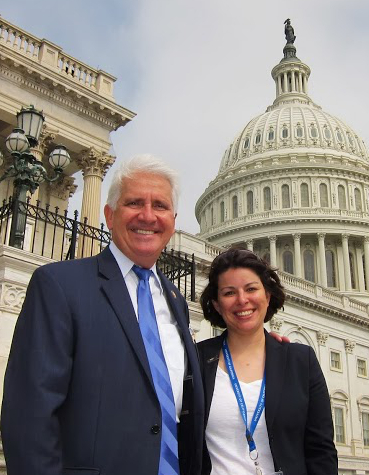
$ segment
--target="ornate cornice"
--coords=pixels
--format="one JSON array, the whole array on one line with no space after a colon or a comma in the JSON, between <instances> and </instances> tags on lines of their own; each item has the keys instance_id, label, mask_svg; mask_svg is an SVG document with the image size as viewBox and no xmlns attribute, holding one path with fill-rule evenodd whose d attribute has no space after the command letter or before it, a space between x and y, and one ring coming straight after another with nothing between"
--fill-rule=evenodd
<instances>
[{"instance_id":1,"label":"ornate cornice","mask_svg":"<svg viewBox=\"0 0 369 475\"><path fill-rule=\"evenodd\" d=\"M113 156L97 150L92 147L91 148L84 150L76 159L77 164L81 169L84 177L91 175L99 176L102 180L104 178L108 170L113 164L115 160Z\"/></svg>"},{"instance_id":2,"label":"ornate cornice","mask_svg":"<svg viewBox=\"0 0 369 475\"><path fill-rule=\"evenodd\" d=\"M85 94L81 94L49 78L38 76L39 82L28 77L33 71L27 70L28 74L26 76L5 66L0 64L0 75L6 79L19 84L24 88L28 88L34 93L45 96L51 100L71 110L84 115L90 119L100 123L111 130L115 130L133 118L134 114L130 118L125 118L116 111L110 108L108 104L100 104Z\"/></svg>"}]
</instances>

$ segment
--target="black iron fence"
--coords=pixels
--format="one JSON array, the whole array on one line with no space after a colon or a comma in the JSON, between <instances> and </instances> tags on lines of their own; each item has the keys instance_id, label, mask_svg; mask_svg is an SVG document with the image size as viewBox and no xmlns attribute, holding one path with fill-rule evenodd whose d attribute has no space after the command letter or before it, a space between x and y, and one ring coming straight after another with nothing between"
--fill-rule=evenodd
<instances>
[{"instance_id":1,"label":"black iron fence","mask_svg":"<svg viewBox=\"0 0 369 475\"><path fill-rule=\"evenodd\" d=\"M78 212L74 211L74 218L68 217L67 209L61 214L57 206L52 210L48 204L43 209L38 200L34 206L29 199L26 203L10 199L8 201L4 200L0 209L0 244L9 244L11 225L12 220L19 212L25 216L26 224L22 249L31 253L57 260L65 260L92 256L103 250L109 243L111 239L110 233L102 223L99 229L87 224L87 218L82 222L78 221ZM186 299L195 301L195 264L194 255L190 256L179 251L168 251L164 249L158 261L158 266L163 272L179 289Z\"/></svg>"}]
</instances>

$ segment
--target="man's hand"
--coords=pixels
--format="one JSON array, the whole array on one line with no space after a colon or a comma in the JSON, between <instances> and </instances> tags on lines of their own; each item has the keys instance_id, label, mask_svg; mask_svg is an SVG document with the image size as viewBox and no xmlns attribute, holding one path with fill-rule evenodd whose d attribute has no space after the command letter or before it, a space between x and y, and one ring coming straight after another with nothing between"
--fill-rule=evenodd
<instances>
[{"instance_id":1,"label":"man's hand","mask_svg":"<svg viewBox=\"0 0 369 475\"><path fill-rule=\"evenodd\" d=\"M282 342L286 343L290 343L290 339L289 338L285 336L281 336L278 334L274 332L269 332L270 336L271 336L279 342L282 343Z\"/></svg>"}]
</instances>

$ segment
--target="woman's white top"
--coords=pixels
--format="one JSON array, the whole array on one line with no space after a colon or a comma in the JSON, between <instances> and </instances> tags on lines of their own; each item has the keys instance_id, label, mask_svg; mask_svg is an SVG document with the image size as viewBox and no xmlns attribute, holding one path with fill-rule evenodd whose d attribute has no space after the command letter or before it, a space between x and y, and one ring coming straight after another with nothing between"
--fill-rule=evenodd
<instances>
[{"instance_id":1,"label":"woman's white top","mask_svg":"<svg viewBox=\"0 0 369 475\"><path fill-rule=\"evenodd\" d=\"M227 373L218 366L214 390L206 432L206 441L212 465L211 475L256 475L255 466L249 455L249 449L245 435L245 427L229 377ZM265 410L264 410L253 435L259 455L258 459L263 475L275 473L274 465L270 448L265 418ZM247 408L247 418L249 427L259 397L262 381L258 380L251 383L246 383L239 381Z\"/></svg>"}]
</instances>

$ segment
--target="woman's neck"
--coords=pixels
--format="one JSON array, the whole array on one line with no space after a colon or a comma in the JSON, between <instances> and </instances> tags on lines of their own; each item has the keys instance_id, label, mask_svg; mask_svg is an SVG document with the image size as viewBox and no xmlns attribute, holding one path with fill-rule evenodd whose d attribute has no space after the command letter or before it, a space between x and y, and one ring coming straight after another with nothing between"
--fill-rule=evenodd
<instances>
[{"instance_id":1,"label":"woman's neck","mask_svg":"<svg viewBox=\"0 0 369 475\"><path fill-rule=\"evenodd\" d=\"M262 330L254 333L248 334L244 334L236 332L228 331L227 339L228 345L232 355L238 355L253 354L257 353L264 352L265 346L265 336L263 328Z\"/></svg>"}]
</instances>

